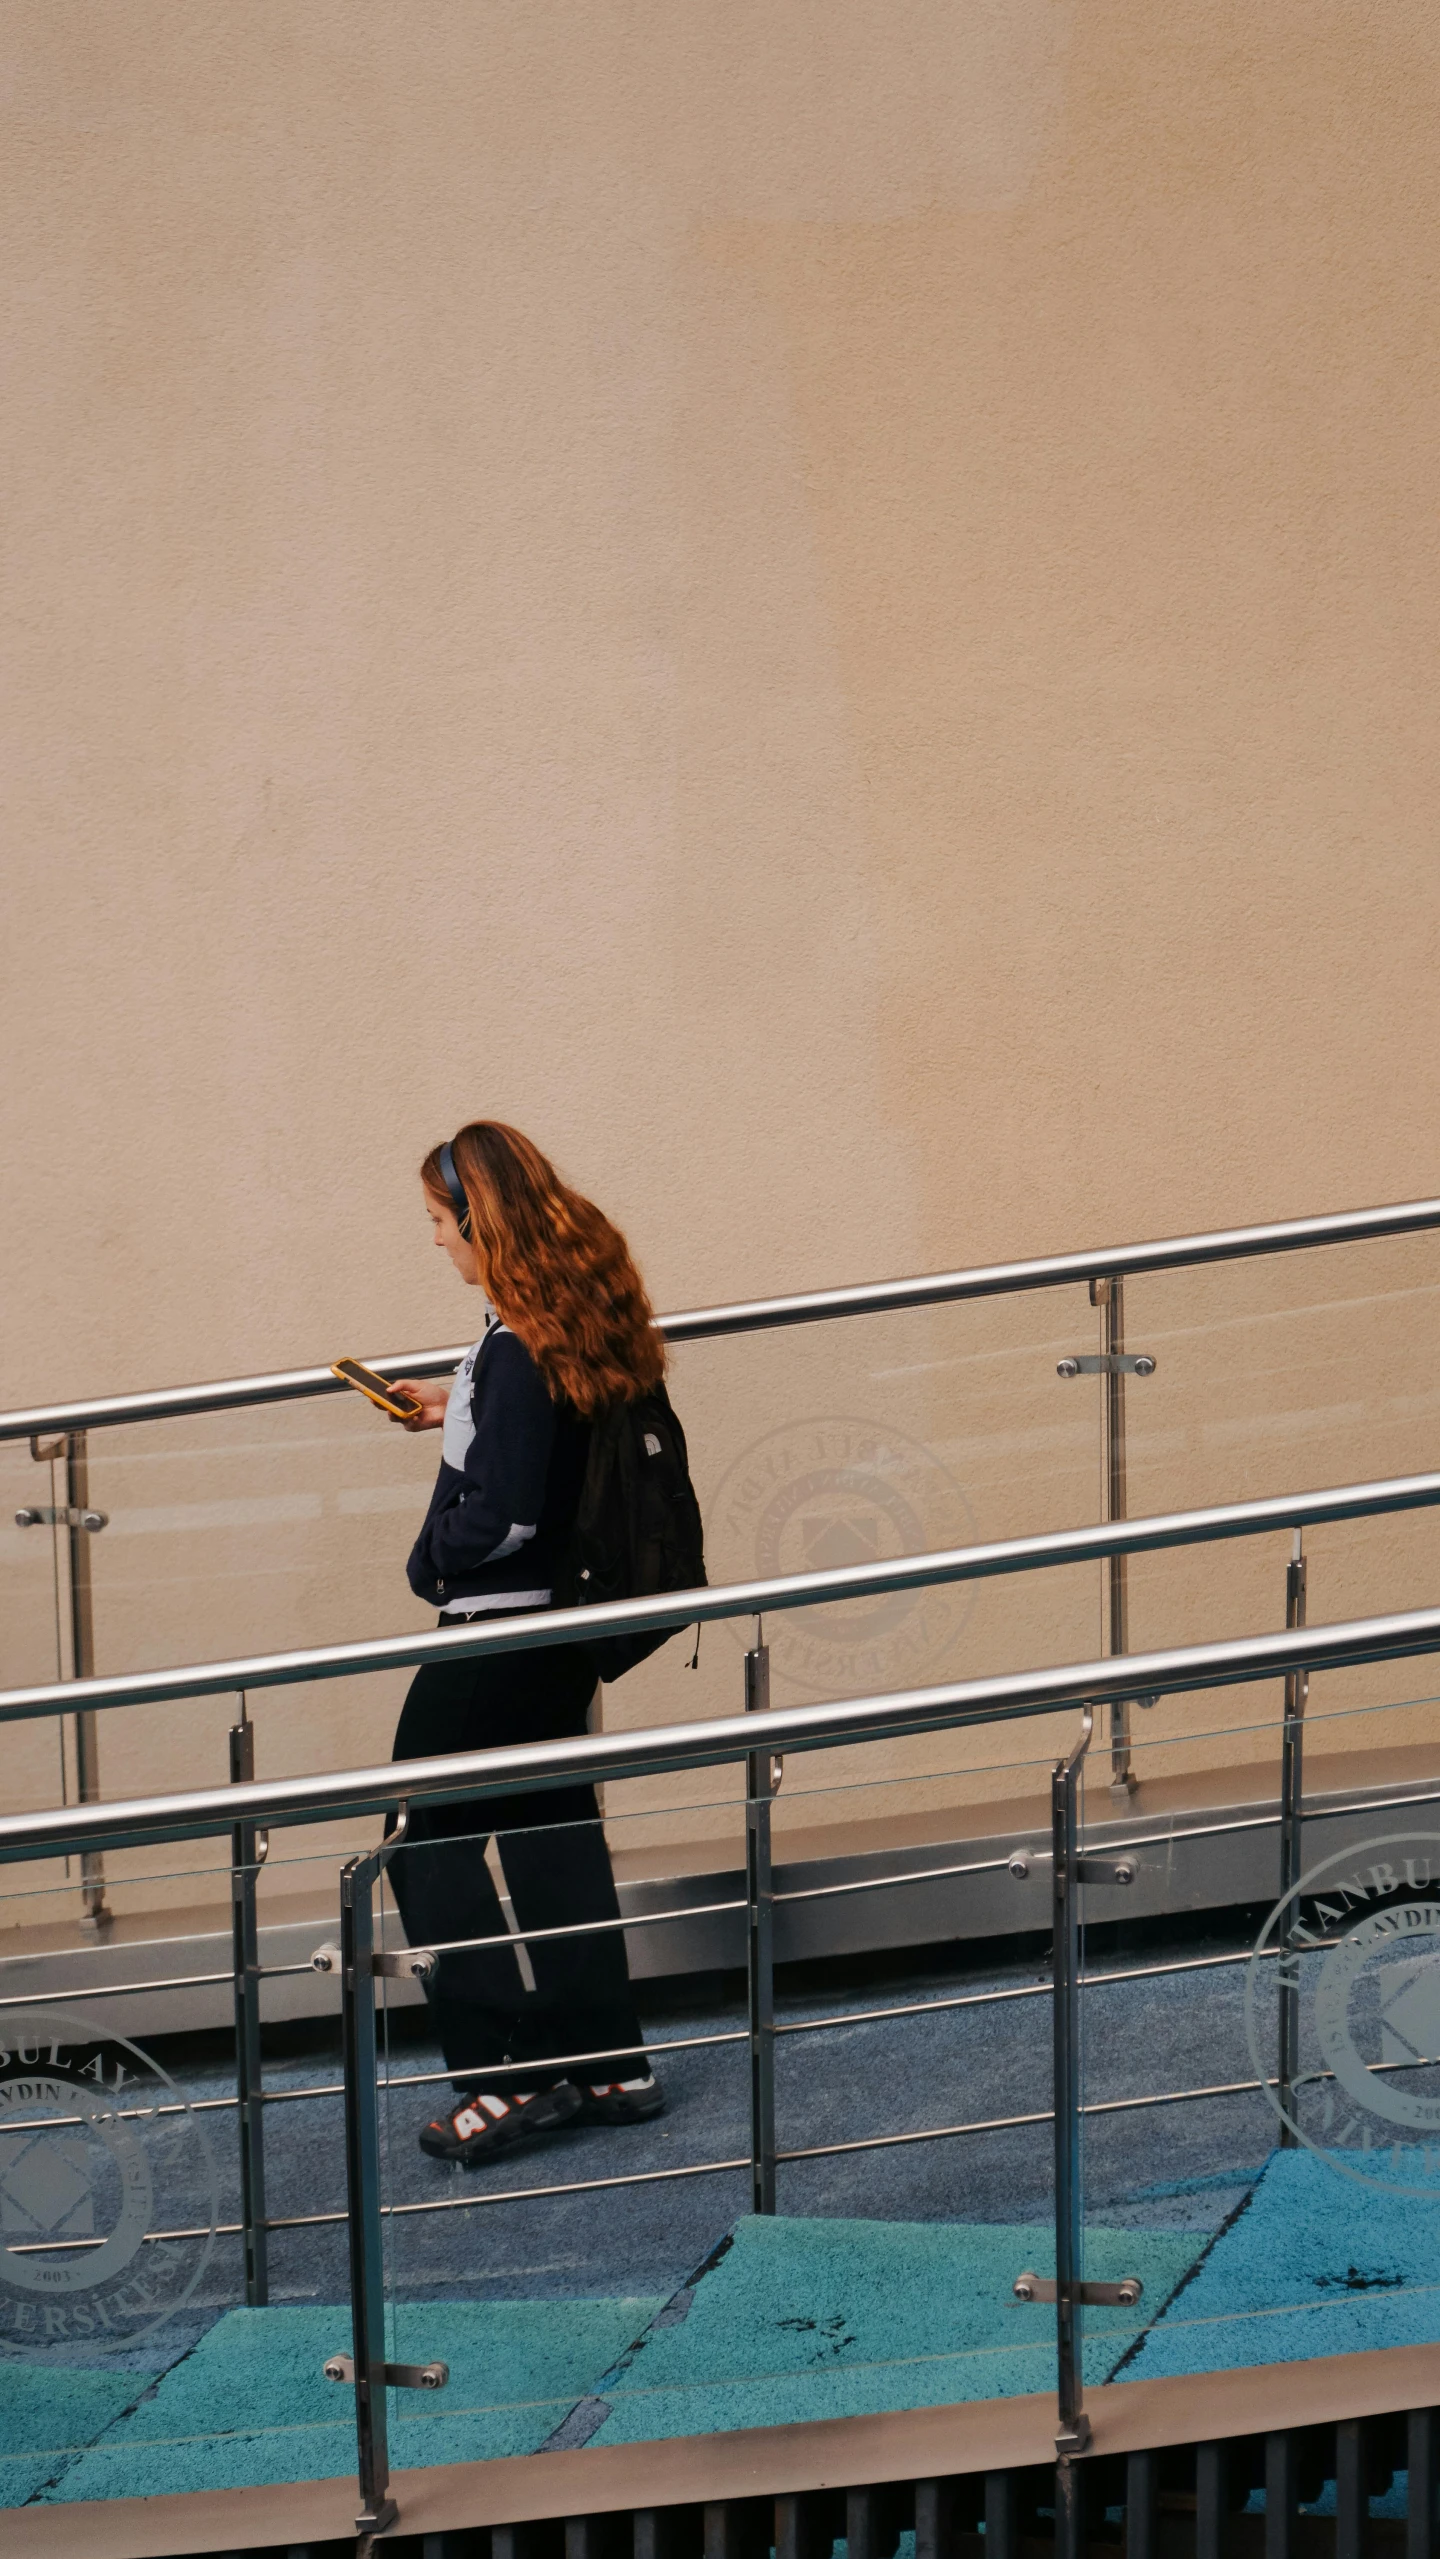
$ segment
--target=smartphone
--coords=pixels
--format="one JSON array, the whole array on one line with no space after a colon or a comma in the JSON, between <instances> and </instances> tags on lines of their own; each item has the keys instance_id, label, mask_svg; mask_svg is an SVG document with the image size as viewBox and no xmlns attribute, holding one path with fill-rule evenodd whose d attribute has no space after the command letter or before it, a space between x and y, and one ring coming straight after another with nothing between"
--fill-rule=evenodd
<instances>
[{"instance_id":1,"label":"smartphone","mask_svg":"<svg viewBox=\"0 0 1440 2559\"><path fill-rule=\"evenodd\" d=\"M412 1395L398 1393L385 1379L356 1360L347 1358L333 1363L331 1373L364 1395L374 1404L391 1416L403 1419L413 1418L423 1409Z\"/></svg>"}]
</instances>

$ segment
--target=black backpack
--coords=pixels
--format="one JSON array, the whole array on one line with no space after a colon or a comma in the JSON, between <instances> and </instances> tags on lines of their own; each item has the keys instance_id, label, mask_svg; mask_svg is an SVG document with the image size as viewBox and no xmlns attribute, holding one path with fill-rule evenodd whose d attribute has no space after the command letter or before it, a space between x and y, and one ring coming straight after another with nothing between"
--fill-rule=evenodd
<instances>
[{"instance_id":1,"label":"black backpack","mask_svg":"<svg viewBox=\"0 0 1440 2559\"><path fill-rule=\"evenodd\" d=\"M583 1606L703 1586L706 1581L701 1513L690 1481L685 1435L661 1383L637 1399L610 1407L596 1416L574 1529L556 1578L555 1603L561 1606ZM613 1681L657 1650L676 1629L600 1638L583 1646L602 1681Z\"/></svg>"}]
</instances>

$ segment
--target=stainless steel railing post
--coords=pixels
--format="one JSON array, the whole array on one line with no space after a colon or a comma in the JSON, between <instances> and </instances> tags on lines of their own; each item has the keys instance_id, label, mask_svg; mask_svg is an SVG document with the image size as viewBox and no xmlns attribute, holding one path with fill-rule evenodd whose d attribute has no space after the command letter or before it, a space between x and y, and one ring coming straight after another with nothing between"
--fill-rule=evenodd
<instances>
[{"instance_id":1,"label":"stainless steel railing post","mask_svg":"<svg viewBox=\"0 0 1440 2559\"><path fill-rule=\"evenodd\" d=\"M263 2070L261 2048L260 1987L257 1906L258 1869L268 1852L268 1833L251 1821L236 1822L231 1833L231 1910L242 2237L246 2305L263 2307L268 2301L268 2237L266 2221ZM241 1721L229 1731L229 1767L231 1784L250 1783L254 1777L254 1727L248 1718L241 1694Z\"/></svg>"},{"instance_id":2,"label":"stainless steel railing post","mask_svg":"<svg viewBox=\"0 0 1440 2559\"><path fill-rule=\"evenodd\" d=\"M1308 1694L1308 1671L1299 1667L1287 1673L1284 1682L1280 1822L1280 1895L1282 1902L1298 1882L1301 1871L1303 1811L1303 1720ZM1277 2094L1281 2110L1280 2146L1297 2147L1297 2137L1291 2122L1293 2085L1299 2059L1299 1948L1293 1931L1298 1912L1290 1910L1278 1966L1278 2023ZM1296 1529L1286 1579L1286 1630L1300 1629L1306 1623L1307 1571L1302 1530Z\"/></svg>"},{"instance_id":3,"label":"stainless steel railing post","mask_svg":"<svg viewBox=\"0 0 1440 2559\"><path fill-rule=\"evenodd\" d=\"M752 2212L772 2216L776 2209L776 2154L774 2064L773 1901L771 1810L781 1764L768 1750L746 1755L746 1901L750 2084ZM765 1711L769 1705L770 1653L763 1639L763 1621L756 1618L756 1645L745 1654L745 1712Z\"/></svg>"},{"instance_id":4,"label":"stainless steel railing post","mask_svg":"<svg viewBox=\"0 0 1440 2559\"><path fill-rule=\"evenodd\" d=\"M1106 1363L1102 1376L1104 1448L1103 1517L1110 1524L1127 1518L1125 1373L1121 1363L1124 1353L1124 1277L1117 1273L1091 1281L1090 1294L1101 1315L1101 1353ZM1119 1553L1106 1558L1105 1653L1112 1658L1128 1653L1128 1557ZM1109 1715L1112 1794L1128 1799L1138 1783L1131 1766L1129 1700L1114 1700Z\"/></svg>"},{"instance_id":5,"label":"stainless steel railing post","mask_svg":"<svg viewBox=\"0 0 1440 2559\"><path fill-rule=\"evenodd\" d=\"M65 1435L66 1497L72 1676L78 1680L95 1676L90 1534L81 1522L89 1507L87 1434L82 1429ZM88 1850L81 1853L82 1928L96 1935L113 1925L113 1913L107 1905L103 1857L99 1851ZM99 1801L98 1728L94 1710L78 1712L74 1719L78 1800L83 1804Z\"/></svg>"},{"instance_id":6,"label":"stainless steel railing post","mask_svg":"<svg viewBox=\"0 0 1440 2559\"><path fill-rule=\"evenodd\" d=\"M380 2183L373 1891L388 1854L384 1849L350 1859L341 1874L341 1986L347 2201L358 2473L361 2506L355 2522L362 2536L382 2533L396 2518L396 2506L389 2496L384 2269Z\"/></svg>"},{"instance_id":7,"label":"stainless steel railing post","mask_svg":"<svg viewBox=\"0 0 1440 2559\"><path fill-rule=\"evenodd\" d=\"M1053 2111L1058 2431L1057 2436L1057 2550L1063 2559L1079 2559L1080 2483L1073 2475L1073 2462L1088 2446L1091 2431L1083 2407L1082 2085L1080 2047L1080 1784L1093 1729L1093 1707L1085 1706L1077 1744L1052 1773Z\"/></svg>"}]
</instances>

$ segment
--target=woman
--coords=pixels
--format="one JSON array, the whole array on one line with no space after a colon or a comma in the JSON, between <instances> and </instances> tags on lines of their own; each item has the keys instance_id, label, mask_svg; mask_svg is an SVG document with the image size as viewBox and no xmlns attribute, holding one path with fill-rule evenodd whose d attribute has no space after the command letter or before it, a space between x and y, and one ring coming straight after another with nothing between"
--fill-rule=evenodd
<instances>
[{"instance_id":1,"label":"woman","mask_svg":"<svg viewBox=\"0 0 1440 2559\"><path fill-rule=\"evenodd\" d=\"M406 1430L443 1429L442 1459L432 1501L407 1566L412 1590L440 1607L442 1626L547 1606L577 1511L593 1415L658 1383L666 1360L645 1290L622 1234L514 1128L480 1120L425 1157L420 1174L436 1247L486 1300L485 1327L450 1384L400 1380L421 1408ZM411 1809L406 1836L388 1870L410 1944L497 1938L503 1942L440 1955L427 1995L459 2102L419 2134L422 2150L468 2167L571 2122L638 2122L664 2111L664 2096L645 2065L620 1930L584 1934L585 1924L619 1917L613 1878L592 1786ZM596 1681L579 1646L557 1646L421 1667L404 1702L393 1751L400 1761L583 1732ZM493 1831L518 1928L580 1931L527 1942L535 1991L525 1990L484 1852Z\"/></svg>"}]
</instances>

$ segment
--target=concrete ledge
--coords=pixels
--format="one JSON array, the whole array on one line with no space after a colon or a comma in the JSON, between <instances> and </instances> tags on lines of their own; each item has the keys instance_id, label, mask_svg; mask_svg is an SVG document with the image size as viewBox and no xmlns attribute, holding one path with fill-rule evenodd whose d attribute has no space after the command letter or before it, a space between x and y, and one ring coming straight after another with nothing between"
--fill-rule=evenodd
<instances>
[{"instance_id":1,"label":"concrete ledge","mask_svg":"<svg viewBox=\"0 0 1440 2559\"><path fill-rule=\"evenodd\" d=\"M1053 2460L1055 2402L1050 2393L987 2402L397 2473L392 2487L399 2509L398 2532L406 2536L653 2506L694 2504L1039 2465ZM1109 2385L1087 2398L1096 2454L1118 2454L1440 2405L1440 2346L1397 2348L1226 2373ZM4 2517L5 2559L170 2559L347 2538L354 2533L355 2486L349 2479L291 2486L13 2510Z\"/></svg>"}]
</instances>

